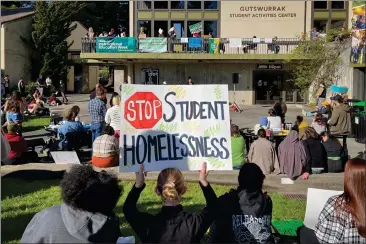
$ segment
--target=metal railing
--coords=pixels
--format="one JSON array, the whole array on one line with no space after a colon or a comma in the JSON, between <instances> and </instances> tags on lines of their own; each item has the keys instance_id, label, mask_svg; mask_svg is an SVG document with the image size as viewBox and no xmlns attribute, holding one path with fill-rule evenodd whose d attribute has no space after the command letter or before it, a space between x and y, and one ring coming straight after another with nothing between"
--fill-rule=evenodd
<instances>
[{"instance_id":1,"label":"metal railing","mask_svg":"<svg viewBox=\"0 0 366 244\"><path fill-rule=\"evenodd\" d=\"M190 38L182 38L172 39L168 38L166 44L167 46L166 53L211 53L214 55L221 54L291 54L293 51L299 44L302 40L298 38L279 38L276 40L271 41L263 38L259 39L247 38L218 38L219 40L216 44L216 51L210 50L210 42L209 39L201 38L198 42L199 45L191 45L189 39ZM81 53L92 53L96 52L96 47L97 43L96 40L90 40L86 38L81 39L82 45ZM136 53L142 52L139 48L139 39L136 39Z\"/></svg>"}]
</instances>

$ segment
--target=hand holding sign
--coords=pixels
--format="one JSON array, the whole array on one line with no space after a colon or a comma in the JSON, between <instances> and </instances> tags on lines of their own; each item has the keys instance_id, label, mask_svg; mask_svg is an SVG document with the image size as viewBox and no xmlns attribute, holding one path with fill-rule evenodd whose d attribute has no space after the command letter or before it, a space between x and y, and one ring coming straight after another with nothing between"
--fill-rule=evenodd
<instances>
[{"instance_id":1,"label":"hand holding sign","mask_svg":"<svg viewBox=\"0 0 366 244\"><path fill-rule=\"evenodd\" d=\"M136 179L135 186L136 188L140 188L143 187L143 186L145 182L145 178L147 174L148 173L144 172L144 166L142 163L140 166L140 171L135 173L136 175Z\"/></svg>"},{"instance_id":2,"label":"hand holding sign","mask_svg":"<svg viewBox=\"0 0 366 244\"><path fill-rule=\"evenodd\" d=\"M207 164L205 161L203 164L202 162L202 167L200 171L199 172L199 180L202 185L206 187L208 184L208 182L207 179L209 171L208 173L207 169Z\"/></svg>"}]
</instances>

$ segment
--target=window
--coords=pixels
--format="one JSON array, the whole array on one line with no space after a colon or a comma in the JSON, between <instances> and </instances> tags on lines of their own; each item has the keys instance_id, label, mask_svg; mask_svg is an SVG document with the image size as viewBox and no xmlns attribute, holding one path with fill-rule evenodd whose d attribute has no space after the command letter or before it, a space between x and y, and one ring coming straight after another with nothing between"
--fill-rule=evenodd
<instances>
[{"instance_id":1,"label":"window","mask_svg":"<svg viewBox=\"0 0 366 244\"><path fill-rule=\"evenodd\" d=\"M151 37L151 21L139 20L138 23L137 29L138 37L146 35L146 37Z\"/></svg>"},{"instance_id":2,"label":"window","mask_svg":"<svg viewBox=\"0 0 366 244\"><path fill-rule=\"evenodd\" d=\"M200 23L202 22L198 20L196 21L188 21L187 24L188 29L187 32L187 37L193 37L193 33L191 33L189 26ZM201 33L198 34L200 35L196 35L196 37L200 37L201 35Z\"/></svg>"},{"instance_id":3,"label":"window","mask_svg":"<svg viewBox=\"0 0 366 244\"><path fill-rule=\"evenodd\" d=\"M201 1L188 1L188 9L201 9Z\"/></svg>"},{"instance_id":4,"label":"window","mask_svg":"<svg viewBox=\"0 0 366 244\"><path fill-rule=\"evenodd\" d=\"M151 9L152 3L151 5L151 1L137 1L137 8L140 10L144 10Z\"/></svg>"},{"instance_id":5,"label":"window","mask_svg":"<svg viewBox=\"0 0 366 244\"><path fill-rule=\"evenodd\" d=\"M186 36L184 28L184 21L173 21L172 19L171 23L171 27L174 27L175 31L176 37L177 38L185 37Z\"/></svg>"},{"instance_id":6,"label":"window","mask_svg":"<svg viewBox=\"0 0 366 244\"><path fill-rule=\"evenodd\" d=\"M327 20L314 20L313 25L313 27L317 29L317 31L321 33L321 32L325 32L326 30Z\"/></svg>"},{"instance_id":7,"label":"window","mask_svg":"<svg viewBox=\"0 0 366 244\"><path fill-rule=\"evenodd\" d=\"M163 31L163 32L160 37L167 37L168 27L168 21L155 21L154 24L154 37L159 37L159 29L162 29Z\"/></svg>"},{"instance_id":8,"label":"window","mask_svg":"<svg viewBox=\"0 0 366 244\"><path fill-rule=\"evenodd\" d=\"M342 20L332 20L331 23L331 29L342 29L340 28L344 27L344 22L346 21Z\"/></svg>"},{"instance_id":9,"label":"window","mask_svg":"<svg viewBox=\"0 0 366 244\"><path fill-rule=\"evenodd\" d=\"M218 1L204 1L204 9L218 9Z\"/></svg>"},{"instance_id":10,"label":"window","mask_svg":"<svg viewBox=\"0 0 366 244\"><path fill-rule=\"evenodd\" d=\"M204 21L204 35L210 35L211 33L211 36L215 38L218 37L217 32L217 21Z\"/></svg>"},{"instance_id":11,"label":"window","mask_svg":"<svg viewBox=\"0 0 366 244\"><path fill-rule=\"evenodd\" d=\"M345 8L345 4L344 1L331 1L331 9L343 9Z\"/></svg>"},{"instance_id":12,"label":"window","mask_svg":"<svg viewBox=\"0 0 366 244\"><path fill-rule=\"evenodd\" d=\"M314 9L327 9L327 1L314 1Z\"/></svg>"},{"instance_id":13,"label":"window","mask_svg":"<svg viewBox=\"0 0 366 244\"><path fill-rule=\"evenodd\" d=\"M184 9L185 7L185 1L171 1L171 9Z\"/></svg>"},{"instance_id":14,"label":"window","mask_svg":"<svg viewBox=\"0 0 366 244\"><path fill-rule=\"evenodd\" d=\"M154 9L168 9L168 1L154 1Z\"/></svg>"}]
</instances>

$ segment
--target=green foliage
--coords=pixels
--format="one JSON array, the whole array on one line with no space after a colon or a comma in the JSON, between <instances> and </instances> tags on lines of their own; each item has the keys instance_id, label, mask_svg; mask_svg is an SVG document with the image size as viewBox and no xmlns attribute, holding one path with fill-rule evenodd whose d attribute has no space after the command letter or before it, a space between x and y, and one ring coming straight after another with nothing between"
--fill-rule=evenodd
<instances>
[{"instance_id":1,"label":"green foliage","mask_svg":"<svg viewBox=\"0 0 366 244\"><path fill-rule=\"evenodd\" d=\"M37 82L28 82L27 84L26 82L25 89L26 94L31 94L31 93L36 86L37 86L36 83Z\"/></svg>"},{"instance_id":2,"label":"green foliage","mask_svg":"<svg viewBox=\"0 0 366 244\"><path fill-rule=\"evenodd\" d=\"M309 38L301 42L298 46L286 61L290 65L293 72L295 84L302 92L309 91L310 86L315 86L313 97L320 84L323 84L327 87L334 83L340 77L342 72L341 68L343 64L342 54L350 45L349 31L332 30L327 32L326 38L320 38L316 40Z\"/></svg>"},{"instance_id":3,"label":"green foliage","mask_svg":"<svg viewBox=\"0 0 366 244\"><path fill-rule=\"evenodd\" d=\"M72 43L68 45L66 41L67 38L76 27L77 26L71 24L75 20L75 16L87 5L85 3L81 2L51 1L52 2L38 1L36 3L36 11L34 18L32 37L34 44L42 59L41 61L42 67L39 73L45 77L48 76L55 80L66 80L68 59L67 55L68 53L68 48Z\"/></svg>"}]
</instances>

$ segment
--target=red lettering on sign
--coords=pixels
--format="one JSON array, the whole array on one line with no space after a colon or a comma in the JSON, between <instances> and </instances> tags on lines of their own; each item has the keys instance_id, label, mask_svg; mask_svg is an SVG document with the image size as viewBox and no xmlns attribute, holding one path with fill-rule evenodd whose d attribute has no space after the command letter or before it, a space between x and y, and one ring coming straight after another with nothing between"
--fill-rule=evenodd
<instances>
[{"instance_id":1,"label":"red lettering on sign","mask_svg":"<svg viewBox=\"0 0 366 244\"><path fill-rule=\"evenodd\" d=\"M154 127L162 117L162 104L158 97L156 97L154 93L150 92L137 92L133 95L128 99L127 99L124 105L124 117L134 128L139 129L150 129Z\"/></svg>"}]
</instances>

